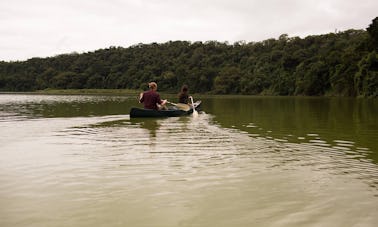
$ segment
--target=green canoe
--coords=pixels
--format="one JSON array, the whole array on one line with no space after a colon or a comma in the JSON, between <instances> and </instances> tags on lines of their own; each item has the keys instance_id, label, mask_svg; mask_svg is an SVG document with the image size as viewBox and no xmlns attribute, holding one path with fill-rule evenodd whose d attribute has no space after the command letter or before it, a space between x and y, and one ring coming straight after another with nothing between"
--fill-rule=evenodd
<instances>
[{"instance_id":1,"label":"green canoe","mask_svg":"<svg viewBox=\"0 0 378 227\"><path fill-rule=\"evenodd\" d=\"M167 110L156 110L133 107L130 111L130 118L145 118L164 117L176 117L180 116L189 115L193 113L193 108L191 108L187 111L181 110L175 107L173 107ZM198 101L194 103L195 108L197 109L201 105L201 101Z\"/></svg>"}]
</instances>

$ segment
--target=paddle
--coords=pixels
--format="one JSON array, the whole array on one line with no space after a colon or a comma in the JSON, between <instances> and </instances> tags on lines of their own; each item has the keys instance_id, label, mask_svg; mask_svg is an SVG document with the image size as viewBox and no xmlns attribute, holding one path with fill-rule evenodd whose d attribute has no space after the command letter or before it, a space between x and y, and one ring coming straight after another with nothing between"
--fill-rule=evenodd
<instances>
[{"instance_id":1,"label":"paddle","mask_svg":"<svg viewBox=\"0 0 378 227\"><path fill-rule=\"evenodd\" d=\"M189 111L190 110L190 106L186 104L180 103L173 103L168 101L166 102L177 107L181 110L185 111Z\"/></svg>"},{"instance_id":2,"label":"paddle","mask_svg":"<svg viewBox=\"0 0 378 227\"><path fill-rule=\"evenodd\" d=\"M193 109L193 117L197 117L198 115L198 113L195 109L195 108L192 96L190 96L191 101Z\"/></svg>"}]
</instances>

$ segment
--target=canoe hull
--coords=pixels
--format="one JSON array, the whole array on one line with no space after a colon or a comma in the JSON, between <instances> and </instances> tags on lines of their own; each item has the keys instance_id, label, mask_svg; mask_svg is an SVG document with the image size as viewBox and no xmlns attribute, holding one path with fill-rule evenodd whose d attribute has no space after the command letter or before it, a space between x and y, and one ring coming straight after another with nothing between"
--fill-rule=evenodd
<instances>
[{"instance_id":1,"label":"canoe hull","mask_svg":"<svg viewBox=\"0 0 378 227\"><path fill-rule=\"evenodd\" d=\"M154 110L138 108L132 108L130 111L130 116L131 118L144 117L150 118L151 117L176 117L184 115L190 114L189 111L175 110Z\"/></svg>"},{"instance_id":2,"label":"canoe hull","mask_svg":"<svg viewBox=\"0 0 378 227\"><path fill-rule=\"evenodd\" d=\"M187 115L189 115L193 113L193 109L192 108L188 111L186 111L178 109L158 110L155 110L147 109L133 107L130 111L130 118L150 118L169 117L177 117ZM195 103L196 109L201 103L200 101Z\"/></svg>"}]
</instances>

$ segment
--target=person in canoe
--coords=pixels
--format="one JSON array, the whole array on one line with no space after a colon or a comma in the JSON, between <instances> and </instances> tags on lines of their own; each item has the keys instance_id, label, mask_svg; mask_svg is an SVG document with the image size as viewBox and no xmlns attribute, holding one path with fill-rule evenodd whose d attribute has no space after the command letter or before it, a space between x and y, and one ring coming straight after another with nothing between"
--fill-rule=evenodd
<instances>
[{"instance_id":1,"label":"person in canoe","mask_svg":"<svg viewBox=\"0 0 378 227\"><path fill-rule=\"evenodd\" d=\"M148 85L150 90L140 93L139 100L139 102L144 104L144 108L147 109L156 109L154 110L166 109L165 105L167 102L167 100L163 100L161 99L159 94L157 91L157 84L154 82L150 82Z\"/></svg>"},{"instance_id":2,"label":"person in canoe","mask_svg":"<svg viewBox=\"0 0 378 227\"><path fill-rule=\"evenodd\" d=\"M191 96L189 96L188 91L188 87L187 85L183 85L181 88L180 93L178 95L178 101L179 103L188 104L190 103L190 100L189 100Z\"/></svg>"}]
</instances>

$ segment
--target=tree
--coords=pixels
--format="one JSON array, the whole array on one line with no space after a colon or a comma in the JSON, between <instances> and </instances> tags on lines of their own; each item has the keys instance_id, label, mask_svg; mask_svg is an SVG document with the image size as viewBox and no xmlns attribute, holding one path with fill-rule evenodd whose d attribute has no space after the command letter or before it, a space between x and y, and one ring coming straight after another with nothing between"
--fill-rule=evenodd
<instances>
[{"instance_id":1,"label":"tree","mask_svg":"<svg viewBox=\"0 0 378 227\"><path fill-rule=\"evenodd\" d=\"M71 72L63 72L58 74L51 79L51 84L53 88L63 89L67 89L68 88L73 76L76 75L75 73Z\"/></svg>"},{"instance_id":2,"label":"tree","mask_svg":"<svg viewBox=\"0 0 378 227\"><path fill-rule=\"evenodd\" d=\"M87 81L86 80L85 88L95 88L99 89L104 88L104 77L99 74L95 74L95 75L89 77Z\"/></svg>"},{"instance_id":3,"label":"tree","mask_svg":"<svg viewBox=\"0 0 378 227\"><path fill-rule=\"evenodd\" d=\"M177 79L176 75L171 71L165 71L161 76L161 80L158 82L160 82L159 89L165 90L168 91L176 91Z\"/></svg>"},{"instance_id":4,"label":"tree","mask_svg":"<svg viewBox=\"0 0 378 227\"><path fill-rule=\"evenodd\" d=\"M328 69L323 61L319 61L312 62L304 62L299 65L296 70L294 74L296 83L295 84L296 87L295 92L296 95L301 95L316 96L323 95L329 88Z\"/></svg>"},{"instance_id":5,"label":"tree","mask_svg":"<svg viewBox=\"0 0 378 227\"><path fill-rule=\"evenodd\" d=\"M354 76L358 72L358 67L357 65L361 58L359 54L353 47L349 47L345 51L341 56L339 64L335 66L335 70L330 77L329 81L334 93L338 95L345 96L355 96L356 94L355 86L354 81L355 81Z\"/></svg>"},{"instance_id":6,"label":"tree","mask_svg":"<svg viewBox=\"0 0 378 227\"><path fill-rule=\"evenodd\" d=\"M266 83L265 77L263 74L259 73L254 73L256 74L251 73L247 73L243 78L242 76L240 84L241 89L241 93L244 94L253 95L257 95L261 93L264 89L268 88L269 84Z\"/></svg>"},{"instance_id":7,"label":"tree","mask_svg":"<svg viewBox=\"0 0 378 227\"><path fill-rule=\"evenodd\" d=\"M378 54L374 51L365 56L359 63L358 65L359 69L358 73L356 73L355 78L355 82L357 94L364 97L378 97Z\"/></svg>"},{"instance_id":8,"label":"tree","mask_svg":"<svg viewBox=\"0 0 378 227\"><path fill-rule=\"evenodd\" d=\"M367 31L369 34L371 38L372 43L376 51L377 49L378 51L378 17L376 17L372 22L367 29Z\"/></svg>"},{"instance_id":9,"label":"tree","mask_svg":"<svg viewBox=\"0 0 378 227\"><path fill-rule=\"evenodd\" d=\"M59 73L54 69L55 68L50 67L42 73L37 76L36 81L37 89L45 89L51 86L51 79Z\"/></svg>"},{"instance_id":10,"label":"tree","mask_svg":"<svg viewBox=\"0 0 378 227\"><path fill-rule=\"evenodd\" d=\"M219 75L215 77L214 84L214 92L218 94L235 94L240 92L240 75L241 73L239 68L235 67L225 67L220 71Z\"/></svg>"}]
</instances>

